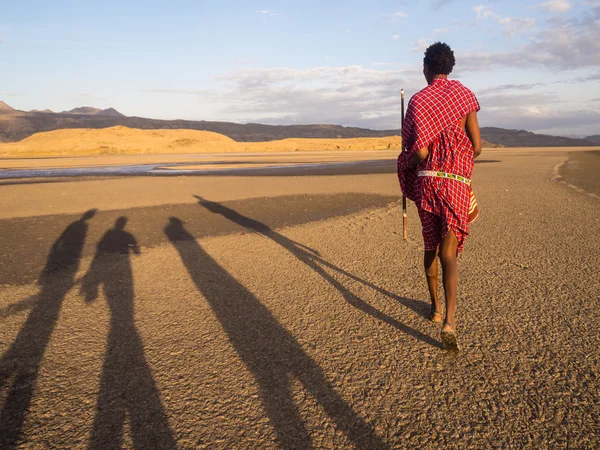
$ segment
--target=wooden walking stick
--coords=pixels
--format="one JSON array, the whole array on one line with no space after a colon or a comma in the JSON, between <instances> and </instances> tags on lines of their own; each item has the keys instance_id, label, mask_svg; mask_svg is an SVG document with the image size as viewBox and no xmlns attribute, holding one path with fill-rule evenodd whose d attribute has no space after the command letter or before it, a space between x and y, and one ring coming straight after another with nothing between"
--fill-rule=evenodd
<instances>
[{"instance_id":1,"label":"wooden walking stick","mask_svg":"<svg viewBox=\"0 0 600 450\"><path fill-rule=\"evenodd\" d=\"M403 192L402 199L403 225L403 238L406 242L407 238L407 204L405 196ZM404 120L404 91L405 90L401 89L401 133L403 136ZM403 154L405 150L405 143L403 137L402 139L401 150Z\"/></svg>"}]
</instances>

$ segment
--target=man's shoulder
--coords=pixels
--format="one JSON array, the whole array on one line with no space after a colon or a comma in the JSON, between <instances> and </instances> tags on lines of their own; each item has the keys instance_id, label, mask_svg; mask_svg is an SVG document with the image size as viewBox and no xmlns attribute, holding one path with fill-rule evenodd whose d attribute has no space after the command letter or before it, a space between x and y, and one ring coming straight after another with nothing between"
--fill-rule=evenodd
<instances>
[{"instance_id":1,"label":"man's shoulder","mask_svg":"<svg viewBox=\"0 0 600 450\"><path fill-rule=\"evenodd\" d=\"M455 91L462 93L466 95L474 95L473 91L461 83L460 81L456 80L452 80L451 83L451 88Z\"/></svg>"},{"instance_id":2,"label":"man's shoulder","mask_svg":"<svg viewBox=\"0 0 600 450\"><path fill-rule=\"evenodd\" d=\"M429 86L427 86L416 93L411 97L411 102L416 103L417 103L431 96L432 94L431 86L427 85Z\"/></svg>"}]
</instances>

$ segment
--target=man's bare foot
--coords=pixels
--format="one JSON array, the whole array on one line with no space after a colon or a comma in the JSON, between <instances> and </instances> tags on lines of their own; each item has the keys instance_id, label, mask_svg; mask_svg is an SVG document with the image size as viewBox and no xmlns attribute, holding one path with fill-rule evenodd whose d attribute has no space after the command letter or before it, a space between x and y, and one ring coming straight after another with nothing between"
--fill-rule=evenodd
<instances>
[{"instance_id":1,"label":"man's bare foot","mask_svg":"<svg viewBox=\"0 0 600 450\"><path fill-rule=\"evenodd\" d=\"M459 347L456 332L454 326L446 322L443 327L441 333L441 339L443 343L446 350L454 351L458 351Z\"/></svg>"},{"instance_id":2,"label":"man's bare foot","mask_svg":"<svg viewBox=\"0 0 600 450\"><path fill-rule=\"evenodd\" d=\"M442 321L443 315L441 311L436 310L434 306L432 306L431 309L429 319L430 317L431 322L436 323L441 323Z\"/></svg>"}]
</instances>

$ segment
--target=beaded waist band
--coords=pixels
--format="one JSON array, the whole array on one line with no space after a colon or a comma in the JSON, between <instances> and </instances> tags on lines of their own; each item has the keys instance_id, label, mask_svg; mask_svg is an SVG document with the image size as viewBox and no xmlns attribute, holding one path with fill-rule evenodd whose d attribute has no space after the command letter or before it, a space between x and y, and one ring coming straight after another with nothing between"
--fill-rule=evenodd
<instances>
[{"instance_id":1,"label":"beaded waist band","mask_svg":"<svg viewBox=\"0 0 600 450\"><path fill-rule=\"evenodd\" d=\"M444 172L440 171L424 170L418 172L418 177L437 177L450 179L462 182L468 184L466 185L471 185L471 180L465 177L458 175Z\"/></svg>"}]
</instances>

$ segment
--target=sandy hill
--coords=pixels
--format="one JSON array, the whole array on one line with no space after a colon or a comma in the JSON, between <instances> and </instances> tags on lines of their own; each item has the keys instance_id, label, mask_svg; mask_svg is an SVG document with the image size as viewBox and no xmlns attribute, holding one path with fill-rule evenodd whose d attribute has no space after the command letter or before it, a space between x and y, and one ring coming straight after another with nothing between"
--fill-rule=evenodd
<instances>
[{"instance_id":1,"label":"sandy hill","mask_svg":"<svg viewBox=\"0 0 600 450\"><path fill-rule=\"evenodd\" d=\"M176 154L238 152L266 152L337 150L380 150L384 149L399 150L402 142L398 136L380 138L322 139L287 139L274 141L245 143L236 141L224 135L207 131L185 130L148 130L132 129L121 126L102 129L68 129L37 133L19 142L0 144L0 156L72 156L128 154Z\"/></svg>"},{"instance_id":2,"label":"sandy hill","mask_svg":"<svg viewBox=\"0 0 600 450\"><path fill-rule=\"evenodd\" d=\"M4 102L2 101L0 101L0 111L4 111L8 112L11 111L15 111L15 110Z\"/></svg>"}]
</instances>

